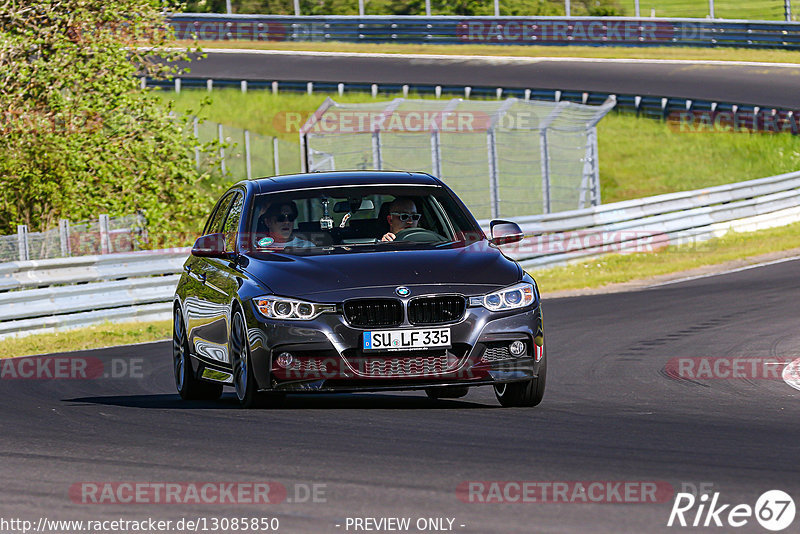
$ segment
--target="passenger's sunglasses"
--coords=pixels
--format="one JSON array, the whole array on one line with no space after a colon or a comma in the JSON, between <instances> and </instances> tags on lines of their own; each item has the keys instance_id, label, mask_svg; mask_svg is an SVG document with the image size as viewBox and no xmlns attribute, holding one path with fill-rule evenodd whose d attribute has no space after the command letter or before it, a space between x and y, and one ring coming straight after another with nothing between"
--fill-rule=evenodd
<instances>
[{"instance_id":1,"label":"passenger's sunglasses","mask_svg":"<svg viewBox=\"0 0 800 534\"><path fill-rule=\"evenodd\" d=\"M293 214L289 213L289 214L285 213L281 213L274 216L277 222L293 222L296 220L297 216Z\"/></svg>"},{"instance_id":2,"label":"passenger's sunglasses","mask_svg":"<svg viewBox=\"0 0 800 534\"><path fill-rule=\"evenodd\" d=\"M397 216L401 222L406 222L410 220L415 222L420 220L422 214L416 213L404 213L392 212L391 215Z\"/></svg>"}]
</instances>

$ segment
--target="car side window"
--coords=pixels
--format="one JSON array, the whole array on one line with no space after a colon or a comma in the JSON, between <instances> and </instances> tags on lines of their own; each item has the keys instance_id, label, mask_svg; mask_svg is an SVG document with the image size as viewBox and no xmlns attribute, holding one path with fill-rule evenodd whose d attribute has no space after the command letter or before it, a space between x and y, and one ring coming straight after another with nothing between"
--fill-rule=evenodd
<instances>
[{"instance_id":1,"label":"car side window","mask_svg":"<svg viewBox=\"0 0 800 534\"><path fill-rule=\"evenodd\" d=\"M236 193L231 203L224 223L223 230L226 242L226 250L231 251L235 249L237 235L239 228L239 224L242 213L244 198L241 193Z\"/></svg>"},{"instance_id":2,"label":"car side window","mask_svg":"<svg viewBox=\"0 0 800 534\"><path fill-rule=\"evenodd\" d=\"M230 204L233 199L233 194L228 194L218 203L216 208L210 217L206 225L204 232L205 235L222 232L223 230L222 225L224 218L228 211Z\"/></svg>"}]
</instances>

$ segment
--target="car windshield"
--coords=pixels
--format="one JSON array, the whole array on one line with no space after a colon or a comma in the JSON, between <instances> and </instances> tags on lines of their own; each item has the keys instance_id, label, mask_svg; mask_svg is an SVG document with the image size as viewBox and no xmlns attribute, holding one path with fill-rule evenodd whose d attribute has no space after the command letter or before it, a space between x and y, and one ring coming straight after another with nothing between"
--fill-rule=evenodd
<instances>
[{"instance_id":1,"label":"car windshield","mask_svg":"<svg viewBox=\"0 0 800 534\"><path fill-rule=\"evenodd\" d=\"M318 254L326 251L349 252L370 252L402 247L430 248L463 245L483 238L483 234L472 218L446 190L438 186L384 186L334 187L257 195L254 199L250 229L246 239L247 246L254 252L280 250L290 254Z\"/></svg>"}]
</instances>

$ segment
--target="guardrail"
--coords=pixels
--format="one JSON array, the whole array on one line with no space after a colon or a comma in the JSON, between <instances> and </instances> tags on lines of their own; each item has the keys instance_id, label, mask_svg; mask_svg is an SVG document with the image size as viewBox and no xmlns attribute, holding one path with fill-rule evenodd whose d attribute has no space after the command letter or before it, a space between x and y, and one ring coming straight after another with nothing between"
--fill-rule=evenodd
<instances>
[{"instance_id":1,"label":"guardrail","mask_svg":"<svg viewBox=\"0 0 800 534\"><path fill-rule=\"evenodd\" d=\"M789 224L800 220L800 171L756 180L698 190L668 194L609 204L583 209L514 219L522 228L526 238L519 243L503 247L504 251L528 269L549 267L612 253L637 252L653 252L664 246L693 244L723 235L728 231L750 231ZM488 221L481 221L483 227L488 227Z\"/></svg>"},{"instance_id":2,"label":"guardrail","mask_svg":"<svg viewBox=\"0 0 800 534\"><path fill-rule=\"evenodd\" d=\"M208 41L228 40L273 41L331 41L385 43L487 44L619 46L645 47L650 46L678 46L800 49L800 23L711 19L600 17L468 17L448 16L426 17L366 16L360 17L338 16L225 15L184 13L171 15L169 21L179 39L197 39Z\"/></svg>"},{"instance_id":3,"label":"guardrail","mask_svg":"<svg viewBox=\"0 0 800 534\"><path fill-rule=\"evenodd\" d=\"M280 92L303 93L311 94L315 91L342 95L346 92L371 93L373 98L415 94L450 98L458 96L466 98L497 98L514 97L527 100L564 101L593 105L600 105L610 98L616 99L614 110L642 117L674 122L676 129L685 128L689 130L711 126L732 127L761 131L800 134L800 115L794 110L786 110L767 105L763 106L682 98L598 92L568 91L549 89L420 84L339 83L334 82L212 79L185 77L177 77L170 81L142 78L141 87L173 88L179 93L183 88L198 89L203 88L210 92L217 88L236 88L244 92L251 90L271 90L275 95Z\"/></svg>"},{"instance_id":4,"label":"guardrail","mask_svg":"<svg viewBox=\"0 0 800 534\"><path fill-rule=\"evenodd\" d=\"M0 338L85 326L109 320L119 322L138 320L153 321L171 319L171 300L184 262L189 253L189 248L15 262L0 264L0 319Z\"/></svg>"},{"instance_id":5,"label":"guardrail","mask_svg":"<svg viewBox=\"0 0 800 534\"><path fill-rule=\"evenodd\" d=\"M521 262L526 269L539 269L614 253L654 251L665 245L695 243L721 235L729 230L748 231L800 222L800 171L761 179L699 190L675 193L603 205L586 209L513 219L521 226L527 237L522 242L502 247L505 253ZM177 249L6 263L0 265L0 338L85 326L103 321L164 320L171 318L171 304L178 277L190 249ZM488 232L488 219L480 224Z\"/></svg>"}]
</instances>

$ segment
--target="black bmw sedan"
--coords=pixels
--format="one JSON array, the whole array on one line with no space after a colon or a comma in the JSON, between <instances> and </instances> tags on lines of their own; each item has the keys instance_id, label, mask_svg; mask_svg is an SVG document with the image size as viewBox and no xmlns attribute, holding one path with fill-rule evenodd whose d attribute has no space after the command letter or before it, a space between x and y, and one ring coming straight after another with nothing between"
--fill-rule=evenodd
<instances>
[{"instance_id":1,"label":"black bmw sedan","mask_svg":"<svg viewBox=\"0 0 800 534\"><path fill-rule=\"evenodd\" d=\"M174 297L173 367L177 389L183 399L218 399L226 385L232 386L244 408L278 400L288 393L422 390L431 398L463 397L471 386L490 385L503 406L536 406L543 398L546 376L546 353L539 293L535 281L497 247L523 239L521 229L514 222L492 221L489 239L457 196L439 179L423 173L359 171L289 175L240 182L228 190L216 204L186 263Z\"/></svg>"}]
</instances>

